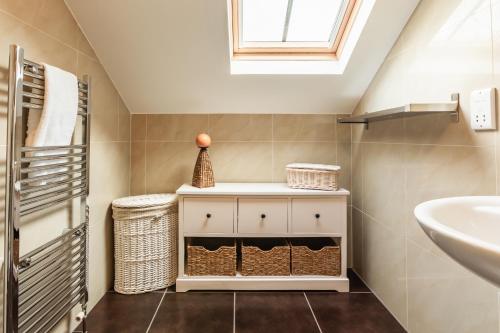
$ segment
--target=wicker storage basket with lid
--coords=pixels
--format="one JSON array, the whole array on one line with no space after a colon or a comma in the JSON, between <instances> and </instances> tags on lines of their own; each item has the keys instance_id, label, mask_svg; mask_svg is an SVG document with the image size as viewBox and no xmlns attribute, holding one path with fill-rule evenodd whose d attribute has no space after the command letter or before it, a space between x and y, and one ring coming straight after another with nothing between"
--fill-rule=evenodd
<instances>
[{"instance_id":1,"label":"wicker storage basket with lid","mask_svg":"<svg viewBox=\"0 0 500 333\"><path fill-rule=\"evenodd\" d=\"M286 166L287 174L287 182L289 187L300 189L310 189L334 191L338 190L338 179L341 166L321 164L299 163L293 163Z\"/></svg>"},{"instance_id":2,"label":"wicker storage basket with lid","mask_svg":"<svg viewBox=\"0 0 500 333\"><path fill-rule=\"evenodd\" d=\"M115 254L115 280L114 287L115 291L125 294L137 294L164 288L174 284L177 274L177 231L178 217L177 196L172 194L153 194L121 198L113 201L114 234Z\"/></svg>"}]
</instances>

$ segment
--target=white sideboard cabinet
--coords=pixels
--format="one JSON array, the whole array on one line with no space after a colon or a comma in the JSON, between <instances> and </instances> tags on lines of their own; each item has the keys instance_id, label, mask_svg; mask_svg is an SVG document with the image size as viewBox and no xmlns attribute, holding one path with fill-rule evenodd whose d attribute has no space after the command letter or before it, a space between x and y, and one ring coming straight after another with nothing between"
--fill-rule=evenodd
<instances>
[{"instance_id":1,"label":"white sideboard cabinet","mask_svg":"<svg viewBox=\"0 0 500 333\"><path fill-rule=\"evenodd\" d=\"M176 284L176 291L181 292L192 290L336 290L340 292L349 292L349 281L347 276L347 198L349 194L348 190L328 191L292 189L283 183L217 183L215 187L201 189L188 185L182 185L177 191L179 198L178 278ZM186 240L190 237L225 237L241 238L250 237L254 238L265 237L287 238L300 237L330 237L341 243L341 276L240 276L190 276L185 273Z\"/></svg>"}]
</instances>

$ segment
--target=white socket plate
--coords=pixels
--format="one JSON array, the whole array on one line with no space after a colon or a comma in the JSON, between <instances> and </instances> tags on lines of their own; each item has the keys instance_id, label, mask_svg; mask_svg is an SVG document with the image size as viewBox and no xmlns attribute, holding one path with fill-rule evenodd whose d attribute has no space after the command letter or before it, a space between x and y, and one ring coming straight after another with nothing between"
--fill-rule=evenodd
<instances>
[{"instance_id":1,"label":"white socket plate","mask_svg":"<svg viewBox=\"0 0 500 333\"><path fill-rule=\"evenodd\" d=\"M471 111L471 128L475 130L496 130L496 109L495 92L495 88L487 88L489 89L476 90L471 93L470 103Z\"/></svg>"}]
</instances>

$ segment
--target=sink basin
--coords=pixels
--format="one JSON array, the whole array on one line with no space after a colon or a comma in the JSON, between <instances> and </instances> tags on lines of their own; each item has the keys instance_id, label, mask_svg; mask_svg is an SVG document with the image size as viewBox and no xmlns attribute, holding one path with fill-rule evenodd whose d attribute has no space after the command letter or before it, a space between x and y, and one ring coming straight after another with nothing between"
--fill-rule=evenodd
<instances>
[{"instance_id":1,"label":"sink basin","mask_svg":"<svg viewBox=\"0 0 500 333\"><path fill-rule=\"evenodd\" d=\"M467 197L453 197L427 201L416 206L414 213L420 225L433 242L451 257L468 269L499 287L500 287L500 196L471 196Z\"/></svg>"}]
</instances>

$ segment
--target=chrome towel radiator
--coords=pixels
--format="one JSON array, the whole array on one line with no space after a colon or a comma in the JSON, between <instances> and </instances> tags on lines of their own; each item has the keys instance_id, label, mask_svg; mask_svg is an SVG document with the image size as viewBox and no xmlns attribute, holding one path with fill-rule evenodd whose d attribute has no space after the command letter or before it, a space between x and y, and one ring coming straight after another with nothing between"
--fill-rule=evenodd
<instances>
[{"instance_id":1,"label":"chrome towel radiator","mask_svg":"<svg viewBox=\"0 0 500 333\"><path fill-rule=\"evenodd\" d=\"M8 98L7 152L5 226L5 270L4 293L4 332L48 332L56 325L80 302L82 308L84 332L86 309L88 298L88 214L87 197L89 193L90 115L90 81L88 76L78 81L79 99L77 126L81 120L81 134L72 138L79 143L63 146L39 147L25 147L28 110L33 109L42 109L44 94L44 70L42 65L24 59L24 52L22 48L14 44L10 48ZM65 231L60 236L21 257L19 253L21 223L26 216L66 203L79 206L80 225ZM44 165L30 166L34 161L45 161ZM48 174L35 173L42 170Z\"/></svg>"}]
</instances>

